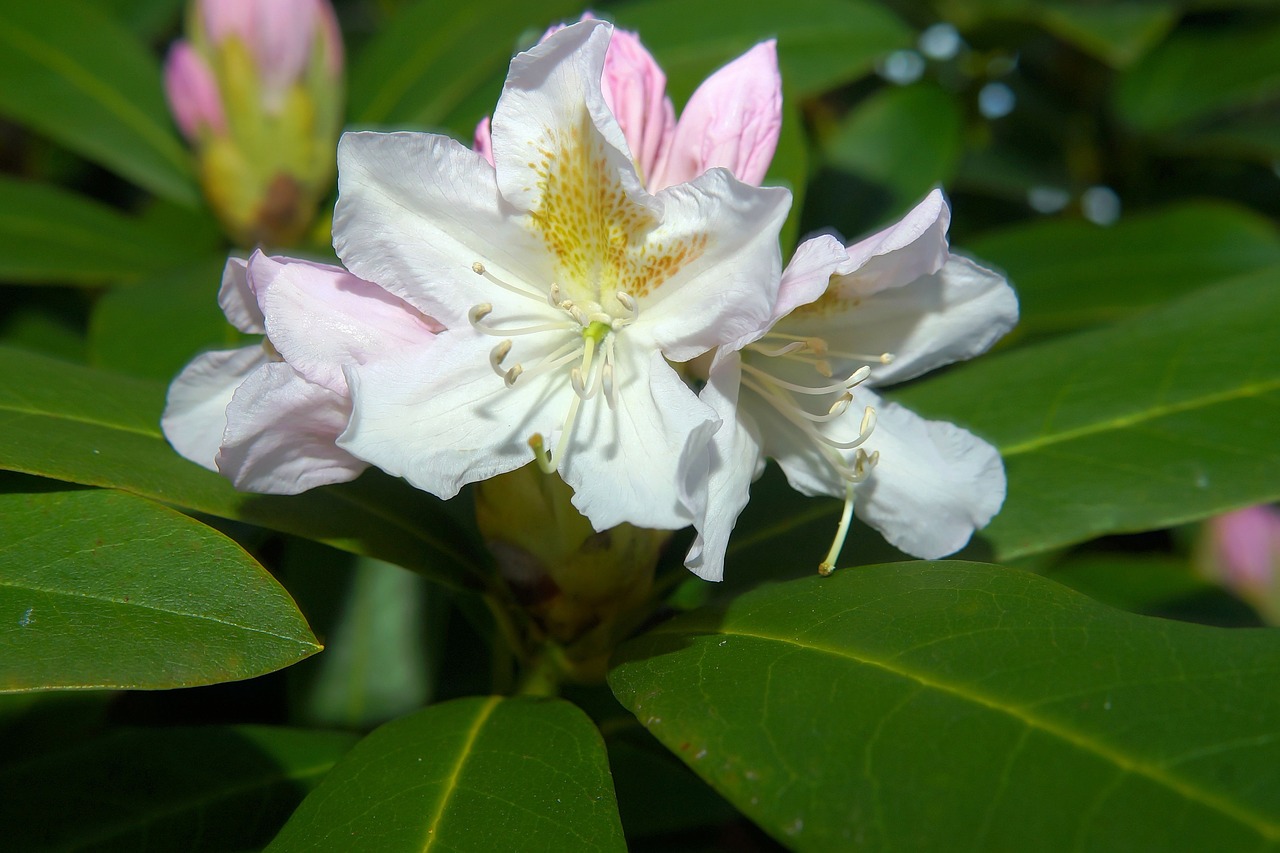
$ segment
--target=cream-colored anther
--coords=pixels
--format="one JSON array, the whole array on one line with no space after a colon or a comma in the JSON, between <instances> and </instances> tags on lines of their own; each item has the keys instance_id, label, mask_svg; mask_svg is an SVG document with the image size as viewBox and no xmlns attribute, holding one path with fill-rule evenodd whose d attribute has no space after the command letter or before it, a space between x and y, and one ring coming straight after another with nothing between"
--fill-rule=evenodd
<instances>
[{"instance_id":1,"label":"cream-colored anther","mask_svg":"<svg viewBox=\"0 0 1280 853\"><path fill-rule=\"evenodd\" d=\"M842 396L834 403L830 407L828 414L832 416L838 416L842 414L847 410L853 399L851 394L846 393Z\"/></svg>"},{"instance_id":2,"label":"cream-colored anther","mask_svg":"<svg viewBox=\"0 0 1280 853\"><path fill-rule=\"evenodd\" d=\"M472 264L472 271L478 275L484 276L486 272L486 268L484 264L478 261L477 261Z\"/></svg>"},{"instance_id":3,"label":"cream-colored anther","mask_svg":"<svg viewBox=\"0 0 1280 853\"><path fill-rule=\"evenodd\" d=\"M505 375L505 371L500 366L502 362L512 349L513 342L509 339L501 342L490 351L490 363L493 370L500 375Z\"/></svg>"},{"instance_id":4,"label":"cream-colored anther","mask_svg":"<svg viewBox=\"0 0 1280 853\"><path fill-rule=\"evenodd\" d=\"M504 374L504 380L508 388L513 387L516 381L524 371L522 366L520 364L516 364Z\"/></svg>"},{"instance_id":5,"label":"cream-colored anther","mask_svg":"<svg viewBox=\"0 0 1280 853\"><path fill-rule=\"evenodd\" d=\"M493 307L491 303L480 303L473 306L468 313L468 320L474 325L478 324L493 311Z\"/></svg>"}]
</instances>

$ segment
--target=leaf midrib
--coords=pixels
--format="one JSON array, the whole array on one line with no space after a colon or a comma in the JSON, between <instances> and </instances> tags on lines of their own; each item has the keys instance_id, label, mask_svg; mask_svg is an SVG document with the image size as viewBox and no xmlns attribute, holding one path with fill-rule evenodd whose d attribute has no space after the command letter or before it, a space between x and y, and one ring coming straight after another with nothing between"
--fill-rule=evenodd
<instances>
[{"instance_id":1,"label":"leaf midrib","mask_svg":"<svg viewBox=\"0 0 1280 853\"><path fill-rule=\"evenodd\" d=\"M1087 436L1116 431L1171 415L1233 401L1262 395L1280 389L1280 379L1246 385L1226 391L1200 396L1176 403L1162 404L1136 412L1041 436L1001 446L1000 451L1003 457L1016 456Z\"/></svg>"},{"instance_id":2,"label":"leaf midrib","mask_svg":"<svg viewBox=\"0 0 1280 853\"><path fill-rule=\"evenodd\" d=\"M439 837L439 825L447 805L458 787L459 778L481 729L491 716L497 705L503 700L501 696L491 696L484 702L471 726L455 760L436 807L426 823L427 835L423 841L421 850L426 853Z\"/></svg>"},{"instance_id":3,"label":"leaf midrib","mask_svg":"<svg viewBox=\"0 0 1280 853\"><path fill-rule=\"evenodd\" d=\"M1269 841L1280 841L1280 825L1166 772L1158 766L1127 756L1111 747L1020 708L1003 704L960 685L934 679L912 669L881 660L859 656L845 650L800 642L795 639L737 628L722 627L708 632L708 636L737 636L774 642L871 666L916 682L926 689L936 690L1014 718L1029 728L1045 733L1077 748L1095 755L1125 772L1141 776L1179 795L1184 799L1202 804L1250 828Z\"/></svg>"}]
</instances>

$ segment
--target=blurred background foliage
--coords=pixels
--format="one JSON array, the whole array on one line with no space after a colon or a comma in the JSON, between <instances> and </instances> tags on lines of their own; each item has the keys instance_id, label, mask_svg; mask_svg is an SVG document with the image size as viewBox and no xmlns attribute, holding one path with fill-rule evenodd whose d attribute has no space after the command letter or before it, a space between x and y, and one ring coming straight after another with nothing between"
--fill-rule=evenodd
<instances>
[{"instance_id":1,"label":"blurred background foliage","mask_svg":"<svg viewBox=\"0 0 1280 853\"><path fill-rule=\"evenodd\" d=\"M1205 480L1194 500L1166 483L1180 450L1124 424L1144 392L1172 380L1203 396L1259 383L1275 389L1275 344L1257 337L1280 318L1280 9L1271 0L785 0L622 0L592 7L641 36L665 70L678 108L705 75L764 37L777 37L786 96L783 134L768 182L790 186L797 199L784 241L824 228L853 238L900 216L932 187L943 185L953 205L952 246L1008 273L1021 300L1023 317L994 366L969 365L901 390L914 407L964 423L1006 450L1011 483L1007 512L964 555L1033 569L1123 610L1215 625L1262 625L1275 589L1233 596L1217 585L1200 519L1280 496L1274 451L1275 409L1215 397L1189 424L1168 413L1169 436L1209 444L1219 423L1234 429L1213 474L1174 473ZM0 697L0 791L60 791L61 802L91 803L105 785L139 815L126 833L115 816L92 816L18 849L89 849L103 837L127 850L141 824L161 850L193 845L189 815L237 814L237 792L251 792L255 819L212 821L200 850L260 847L354 738L315 732L285 744L252 726L283 723L363 731L430 702L487 692L512 674L463 565L482 549L465 498L445 506L373 477L343 493L372 507L397 505L461 552L445 559L389 521L371 548L337 527L314 536L342 550L292 537L319 516L337 525L346 505L321 496L293 511L211 490L183 492L160 473L132 483L137 493L195 510L211 530L207 549L236 541L280 577L329 651L272 677L175 692ZM153 428L163 386L196 352L239 342L214 301L221 267L232 246L203 199L192 158L167 112L161 84L161 56L180 31L181 0L2 0L0 17L0 385L13 401L38 385L102 400L133 398ZM510 55L582 8L566 0L337 0L348 56L346 127L445 131L466 142L497 99ZM632 849L773 849L774 843L672 759L603 688L583 688L572 696L602 724ZM658 584L677 611L813 570L793 557L795 541L827 536L838 506L793 495L770 470L740 524L724 584L712 587L689 578L675 559L688 539L676 538ZM1094 376L1068 459L1040 453L1031 438L1060 403L1051 379ZM3 476L8 491L33 492L36 474L88 485L117 485L52 462ZM900 559L879 537L859 527L844 552L856 564ZM112 767L149 755L135 776L65 780L68 760ZM332 193L296 252L327 260ZM14 431L0 444L40 453L36 439ZM101 380L38 355L130 377ZM1098 472L1131 464L1128 492ZM425 576L390 564L417 548ZM0 825L9 826L19 799L0 794ZM201 734L149 725L218 723ZM1106 447L1083 446L1106 420ZM188 775L194 766L213 767L207 780ZM50 742L65 748L54 758L39 757Z\"/></svg>"}]
</instances>

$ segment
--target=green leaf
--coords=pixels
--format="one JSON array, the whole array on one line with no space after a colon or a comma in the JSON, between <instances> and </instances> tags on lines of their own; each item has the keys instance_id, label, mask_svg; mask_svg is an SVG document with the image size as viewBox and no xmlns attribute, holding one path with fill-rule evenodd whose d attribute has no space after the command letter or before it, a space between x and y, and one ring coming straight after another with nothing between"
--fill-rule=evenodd
<instances>
[{"instance_id":1,"label":"green leaf","mask_svg":"<svg viewBox=\"0 0 1280 853\"><path fill-rule=\"evenodd\" d=\"M8 2L0 6L0 114L27 125L64 146L173 201L194 207L198 199L189 155L175 134L162 94L160 71L149 49L101 9L78 0L44 0L40 3Z\"/></svg>"},{"instance_id":2,"label":"green leaf","mask_svg":"<svg viewBox=\"0 0 1280 853\"><path fill-rule=\"evenodd\" d=\"M844 180L831 181L827 175L818 178L823 187L815 188L815 194L823 192L827 216L844 223L860 213L863 218L872 215L866 210L874 204L877 221L899 216L926 195L936 185L948 182L958 165L962 149L963 117L955 96L932 83L918 83L910 86L881 89L852 110L822 147L827 167L854 177L862 185L854 192Z\"/></svg>"},{"instance_id":3,"label":"green leaf","mask_svg":"<svg viewBox=\"0 0 1280 853\"><path fill-rule=\"evenodd\" d=\"M495 697L452 700L382 726L357 745L303 803L268 849L272 853L291 851L421 851L435 849L457 851L625 850L603 741L588 717L576 707L563 701Z\"/></svg>"},{"instance_id":4,"label":"green leaf","mask_svg":"<svg viewBox=\"0 0 1280 853\"><path fill-rule=\"evenodd\" d=\"M440 657L445 617L443 594L418 575L380 561L343 554L313 545L298 543L286 554L284 579L319 635L325 638L326 652L289 671L296 720L309 725L334 726L349 729L368 729L419 708L429 702Z\"/></svg>"},{"instance_id":5,"label":"green leaf","mask_svg":"<svg viewBox=\"0 0 1280 853\"><path fill-rule=\"evenodd\" d=\"M420 0L401 11L353 61L349 91L349 115L358 124L410 124L429 127L439 125L474 91L498 72L505 70L515 50L536 40L546 28L581 7L566 0L475 0L471 2L442 4L434 0Z\"/></svg>"},{"instance_id":6,"label":"green leaf","mask_svg":"<svg viewBox=\"0 0 1280 853\"><path fill-rule=\"evenodd\" d=\"M1280 843L1280 726L1273 713L1280 674L1280 641L1268 630L1224 630L1135 616L1106 608L1038 576L987 565L943 561L867 567L760 588L737 599L725 611L705 610L674 619L623 647L609 681L617 696L664 744L775 838L794 850L1261 850Z\"/></svg>"},{"instance_id":7,"label":"green leaf","mask_svg":"<svg viewBox=\"0 0 1280 853\"><path fill-rule=\"evenodd\" d=\"M90 327L89 344L91 361L100 367L155 379L171 379L199 352L210 349L227 349L247 342L226 320L215 297L226 257L217 257L153 276L133 287L116 289L104 295L95 305Z\"/></svg>"},{"instance_id":8,"label":"green leaf","mask_svg":"<svg viewBox=\"0 0 1280 853\"><path fill-rule=\"evenodd\" d=\"M169 447L158 428L166 389L163 384L75 366L23 351L0 347L0 373L20 380L0 384L0 468L77 483L118 488L187 509L251 523L321 541L338 548L377 557L419 571L435 580L458 588L481 585L479 559L433 497L372 470L355 482L285 497L238 493L225 478L181 458Z\"/></svg>"},{"instance_id":9,"label":"green leaf","mask_svg":"<svg viewBox=\"0 0 1280 853\"><path fill-rule=\"evenodd\" d=\"M786 91L800 97L820 93L864 76L884 54L909 45L913 34L905 24L880 5L862 0L792 0L785 4L737 2L733 0L639 0L609 9L619 26L637 32L662 66L678 104L683 102L707 75L764 39L777 38L780 68Z\"/></svg>"},{"instance_id":10,"label":"green leaf","mask_svg":"<svg viewBox=\"0 0 1280 853\"><path fill-rule=\"evenodd\" d=\"M1083 221L1062 219L1018 225L974 239L963 248L981 261L1004 269L1018 293L1023 315L1017 333L1027 335L1063 331L1120 319L1217 281L1280 264L1280 232L1272 221L1243 208L1216 202L1188 202L1126 217L1107 229Z\"/></svg>"},{"instance_id":11,"label":"green leaf","mask_svg":"<svg viewBox=\"0 0 1280 853\"><path fill-rule=\"evenodd\" d=\"M273 577L229 538L181 514L129 494L102 490L74 491L0 495L0 513L6 521L0 539L0 639L7 651L0 659L0 691L102 688L163 689L238 680L281 669L322 649L288 594Z\"/></svg>"},{"instance_id":12,"label":"green leaf","mask_svg":"<svg viewBox=\"0 0 1280 853\"><path fill-rule=\"evenodd\" d=\"M82 850L107 851L166 850L235 851L258 849L268 842L296 806L357 739L347 734L246 726L186 728L124 729L0 769L0 818L5 828L6 845L25 851Z\"/></svg>"},{"instance_id":13,"label":"green leaf","mask_svg":"<svg viewBox=\"0 0 1280 853\"><path fill-rule=\"evenodd\" d=\"M1143 131L1158 133L1191 123L1206 121L1225 112L1264 104L1280 98L1280 26L1273 25L1244 29L1183 28L1124 75L1116 91L1116 105L1121 116Z\"/></svg>"},{"instance_id":14,"label":"green leaf","mask_svg":"<svg viewBox=\"0 0 1280 853\"><path fill-rule=\"evenodd\" d=\"M8 283L41 284L100 284L135 280L151 272L189 260L204 247L165 239L147 223L125 215L112 208L58 188L0 177L0 240L6 249L0 260L0 278Z\"/></svg>"},{"instance_id":15,"label":"green leaf","mask_svg":"<svg viewBox=\"0 0 1280 853\"><path fill-rule=\"evenodd\" d=\"M1275 318L1280 316L1280 266L1202 290L1115 326L983 358L891 395L924 416L955 421L993 442L1004 455L1009 482L1005 506L982 535L993 544L999 559L1009 559L1106 534L1161 528L1280 497L1280 458L1275 453L1274 413L1280 401L1280 350L1273 345Z\"/></svg>"}]
</instances>

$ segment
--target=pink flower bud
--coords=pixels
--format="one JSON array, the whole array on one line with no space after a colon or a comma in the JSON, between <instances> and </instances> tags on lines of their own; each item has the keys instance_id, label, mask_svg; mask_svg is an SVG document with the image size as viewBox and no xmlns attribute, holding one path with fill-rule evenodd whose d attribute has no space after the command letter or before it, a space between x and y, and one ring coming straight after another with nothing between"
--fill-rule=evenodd
<instances>
[{"instance_id":1,"label":"pink flower bud","mask_svg":"<svg viewBox=\"0 0 1280 853\"><path fill-rule=\"evenodd\" d=\"M166 95L175 120L183 134L190 140L196 140L204 130L220 135L226 131L226 121L217 84L212 72L202 57L186 42L180 41L173 45L165 62L164 81Z\"/></svg>"},{"instance_id":2,"label":"pink flower bud","mask_svg":"<svg viewBox=\"0 0 1280 853\"><path fill-rule=\"evenodd\" d=\"M491 122L490 117L486 116L478 124L474 135L473 150L482 155L490 165L494 164L492 145Z\"/></svg>"},{"instance_id":3,"label":"pink flower bud","mask_svg":"<svg viewBox=\"0 0 1280 853\"><path fill-rule=\"evenodd\" d=\"M604 100L618 121L643 181L647 181L658 169L676 128L674 109L665 89L666 77L650 53L644 47L635 33L615 29L606 53L602 83Z\"/></svg>"},{"instance_id":4,"label":"pink flower bud","mask_svg":"<svg viewBox=\"0 0 1280 853\"><path fill-rule=\"evenodd\" d=\"M1227 586L1239 592L1262 591L1272 587L1280 570L1280 512L1270 506L1257 506L1240 510L1212 519L1207 523L1215 572Z\"/></svg>"},{"instance_id":5,"label":"pink flower bud","mask_svg":"<svg viewBox=\"0 0 1280 853\"><path fill-rule=\"evenodd\" d=\"M759 185L765 176L775 151L781 128L781 80L777 64L776 41L770 40L759 44L745 54L717 71L698 87L683 111L661 168L647 183L651 191L690 180L711 168L724 167L745 183Z\"/></svg>"}]
</instances>

